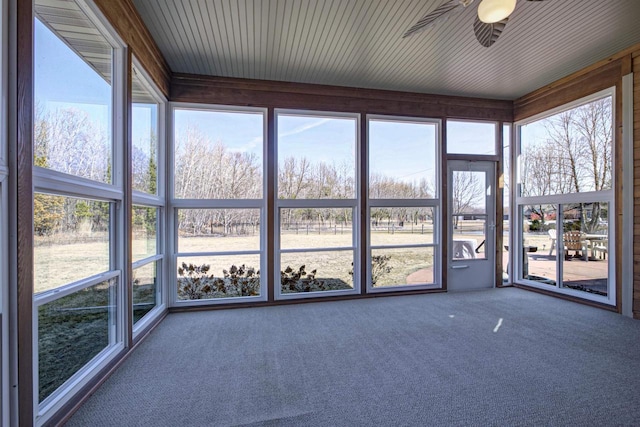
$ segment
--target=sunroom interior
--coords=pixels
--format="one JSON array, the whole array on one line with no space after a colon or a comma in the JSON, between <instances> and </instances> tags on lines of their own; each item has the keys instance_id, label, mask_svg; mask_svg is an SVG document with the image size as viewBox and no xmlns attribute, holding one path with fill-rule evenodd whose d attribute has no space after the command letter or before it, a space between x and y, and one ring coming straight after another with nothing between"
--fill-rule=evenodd
<instances>
[{"instance_id":1,"label":"sunroom interior","mask_svg":"<svg viewBox=\"0 0 640 427\"><path fill-rule=\"evenodd\" d=\"M169 316L211 311L398 296L464 293L467 303L487 292L526 292L640 320L640 276L634 269L640 231L634 186L640 179L640 79L640 3L633 1L519 1L488 48L473 34L478 2L433 0L344 2L300 1L2 0L2 146L0 152L0 236L2 425L63 425ZM406 29L444 3L452 14L415 34L403 37Z\"/></svg>"}]
</instances>

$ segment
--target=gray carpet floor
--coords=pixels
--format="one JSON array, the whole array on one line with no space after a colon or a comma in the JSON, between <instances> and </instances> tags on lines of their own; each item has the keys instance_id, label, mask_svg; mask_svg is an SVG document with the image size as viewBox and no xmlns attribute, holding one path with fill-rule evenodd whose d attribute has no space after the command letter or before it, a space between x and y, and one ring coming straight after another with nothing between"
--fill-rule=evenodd
<instances>
[{"instance_id":1,"label":"gray carpet floor","mask_svg":"<svg viewBox=\"0 0 640 427\"><path fill-rule=\"evenodd\" d=\"M67 426L313 426L552 425L640 425L640 322L609 312L513 288L473 292L394 297L261 308L170 314L68 422Z\"/></svg>"}]
</instances>

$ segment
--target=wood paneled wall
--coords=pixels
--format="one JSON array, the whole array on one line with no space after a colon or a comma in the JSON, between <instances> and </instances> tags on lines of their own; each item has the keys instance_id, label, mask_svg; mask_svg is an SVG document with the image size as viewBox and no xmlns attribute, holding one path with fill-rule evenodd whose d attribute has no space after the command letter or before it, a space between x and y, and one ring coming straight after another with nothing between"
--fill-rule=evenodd
<instances>
[{"instance_id":1,"label":"wood paneled wall","mask_svg":"<svg viewBox=\"0 0 640 427\"><path fill-rule=\"evenodd\" d=\"M165 97L169 97L169 92L171 76L171 71L166 61L131 0L94 0L95 3L127 45L134 56L138 59Z\"/></svg>"},{"instance_id":2,"label":"wood paneled wall","mask_svg":"<svg viewBox=\"0 0 640 427\"><path fill-rule=\"evenodd\" d=\"M9 272L10 328L15 331L10 334L10 349L13 348L10 358L11 367L18 370L10 379L11 395L11 407L17 406L17 413L12 415L12 424L28 427L33 425L34 416L33 399L33 367L32 363L33 347L33 204L32 188L33 180L32 170L33 148L33 101L34 91L33 68L33 7L31 1L9 0L8 39L8 70L9 84L7 121L9 137Z\"/></svg>"},{"instance_id":3,"label":"wood paneled wall","mask_svg":"<svg viewBox=\"0 0 640 427\"><path fill-rule=\"evenodd\" d=\"M320 85L272 81L229 78L180 74L175 73L171 82L170 101L243 106L268 107L354 113L398 115L398 116L443 117L465 119L478 119L511 122L513 106L511 101L495 100L367 89Z\"/></svg>"},{"instance_id":4,"label":"wood paneled wall","mask_svg":"<svg viewBox=\"0 0 640 427\"><path fill-rule=\"evenodd\" d=\"M630 69L630 54L623 57L606 61L600 66L587 72L581 71L564 78L524 96L514 101L514 120L518 121L552 109L613 86L619 85L623 75L628 73Z\"/></svg>"},{"instance_id":5,"label":"wood paneled wall","mask_svg":"<svg viewBox=\"0 0 640 427\"><path fill-rule=\"evenodd\" d=\"M633 145L634 151L634 227L633 233L634 239L633 248L634 270L633 279L634 283L633 296L633 314L635 319L640 319L640 48L632 56L633 60L634 84L633 96L634 108L634 120L633 129L634 141Z\"/></svg>"}]
</instances>

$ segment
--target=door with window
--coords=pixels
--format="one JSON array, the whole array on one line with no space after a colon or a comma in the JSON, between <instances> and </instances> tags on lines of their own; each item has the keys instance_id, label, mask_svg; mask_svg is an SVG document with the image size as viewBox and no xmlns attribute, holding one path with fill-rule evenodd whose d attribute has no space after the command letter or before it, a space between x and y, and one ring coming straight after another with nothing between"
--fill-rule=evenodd
<instances>
[{"instance_id":1,"label":"door with window","mask_svg":"<svg viewBox=\"0 0 640 427\"><path fill-rule=\"evenodd\" d=\"M447 290L470 290L494 287L495 281L495 162L485 161L451 160L448 164L448 173L449 209L448 224L449 236Z\"/></svg>"}]
</instances>

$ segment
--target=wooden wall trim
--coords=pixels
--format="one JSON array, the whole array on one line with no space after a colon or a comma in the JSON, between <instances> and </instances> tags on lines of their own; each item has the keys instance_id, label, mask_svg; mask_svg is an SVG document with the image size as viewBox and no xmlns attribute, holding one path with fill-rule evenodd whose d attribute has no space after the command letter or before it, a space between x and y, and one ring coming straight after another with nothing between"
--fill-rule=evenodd
<instances>
[{"instance_id":1,"label":"wooden wall trim","mask_svg":"<svg viewBox=\"0 0 640 427\"><path fill-rule=\"evenodd\" d=\"M633 133L634 193L634 210L633 251L633 304L632 308L634 318L640 319L640 48L632 55L633 61L632 65L633 77L633 94L634 114Z\"/></svg>"},{"instance_id":2,"label":"wooden wall trim","mask_svg":"<svg viewBox=\"0 0 640 427\"><path fill-rule=\"evenodd\" d=\"M623 57L608 61L597 68L589 67L587 72L582 70L528 94L514 101L514 121L519 121L552 109L613 86L619 84L624 71L630 69L630 53Z\"/></svg>"},{"instance_id":3,"label":"wooden wall trim","mask_svg":"<svg viewBox=\"0 0 640 427\"><path fill-rule=\"evenodd\" d=\"M32 313L33 299L33 196L32 192L33 124L33 9L31 1L12 0L9 4L9 98L8 118L9 138L9 256L10 284L9 295L11 307L11 341L16 345L11 356L12 365L17 372L17 376L11 378L11 389L17 388L17 393L12 393L12 398L16 398L17 414L12 414L12 421L21 426L32 426L34 421L33 388L33 317Z\"/></svg>"},{"instance_id":4,"label":"wooden wall trim","mask_svg":"<svg viewBox=\"0 0 640 427\"><path fill-rule=\"evenodd\" d=\"M131 0L94 0L95 3L123 40L127 45L165 97L169 96L171 76L171 69Z\"/></svg>"},{"instance_id":5,"label":"wooden wall trim","mask_svg":"<svg viewBox=\"0 0 640 427\"><path fill-rule=\"evenodd\" d=\"M623 200L622 195L624 178L622 169L623 161L622 157L623 149L623 138L622 131L623 127L622 84L622 76L621 74L615 89L614 139L613 143L614 151L613 161L614 165L613 172L615 196L614 194L615 230L615 254L622 254L623 220ZM616 306L618 313L622 313L622 271L623 265L622 260L623 256L616 256L614 265L616 281L615 285L616 293Z\"/></svg>"},{"instance_id":6,"label":"wooden wall trim","mask_svg":"<svg viewBox=\"0 0 640 427\"><path fill-rule=\"evenodd\" d=\"M171 80L170 101L179 102L267 107L375 114L381 114L424 117L492 120L511 122L513 118L511 101L424 94L379 90L311 84L192 75L175 73Z\"/></svg>"}]
</instances>

